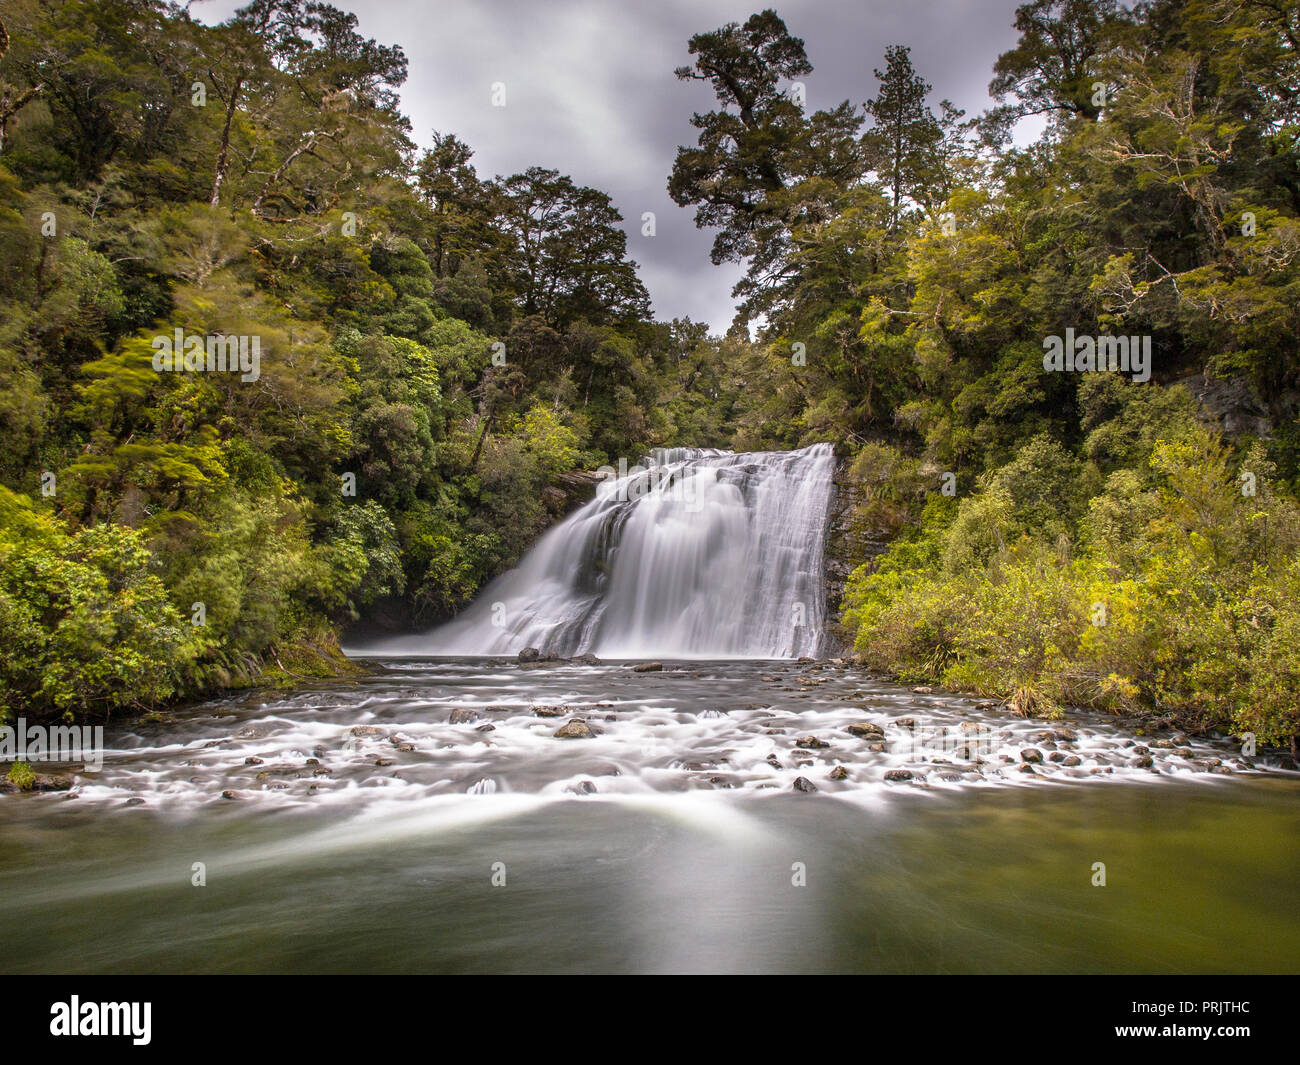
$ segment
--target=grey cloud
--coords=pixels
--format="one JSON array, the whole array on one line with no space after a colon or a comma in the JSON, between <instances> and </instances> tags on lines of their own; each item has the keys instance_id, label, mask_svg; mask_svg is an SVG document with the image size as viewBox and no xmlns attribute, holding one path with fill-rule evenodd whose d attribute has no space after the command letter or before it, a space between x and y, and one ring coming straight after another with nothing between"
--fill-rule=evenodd
<instances>
[{"instance_id":1,"label":"grey cloud","mask_svg":"<svg viewBox=\"0 0 1300 1065\"><path fill-rule=\"evenodd\" d=\"M737 266L713 267L707 258L713 234L695 229L692 211L679 209L667 196L666 183L677 146L695 142L689 116L715 105L708 85L677 82L672 69L689 62L686 43L692 34L744 19L764 5L705 0L640 5L606 0L479 0L432 4L418 0L332 1L358 15L361 31L384 42L402 44L411 64L401 98L418 143L428 144L431 130L456 133L474 148L480 174L511 174L534 164L556 169L610 194L625 219L630 256L639 263L658 318L690 317L723 332L730 323L733 307L730 291L741 272ZM864 2L789 0L775 5L792 32L804 39L815 72L806 80L809 106L815 110L848 99L858 105L876 91L872 68L882 65L886 45L909 44L918 70L934 87L933 104L945 96L973 115L989 104L986 90L994 60L1017 40L1011 23L1018 0L868 0ZM230 0L214 0L194 7L196 17L218 22L240 6ZM641 237L642 214L655 212L657 236ZM491 106L492 83L506 84L506 107Z\"/></svg>"}]
</instances>

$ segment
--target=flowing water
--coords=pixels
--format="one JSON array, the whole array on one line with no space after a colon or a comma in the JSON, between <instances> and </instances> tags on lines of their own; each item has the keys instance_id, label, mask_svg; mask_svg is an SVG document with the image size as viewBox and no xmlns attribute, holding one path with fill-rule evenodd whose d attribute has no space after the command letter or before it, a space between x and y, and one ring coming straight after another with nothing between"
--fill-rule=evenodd
<instances>
[{"instance_id":1,"label":"flowing water","mask_svg":"<svg viewBox=\"0 0 1300 1065\"><path fill-rule=\"evenodd\" d=\"M828 663L667 661L662 672L634 673L628 664L522 666L509 661L386 659L364 680L271 699L248 697L198 705L168 723L115 730L102 772L80 775L75 795L6 796L0 803L0 940L10 945L7 971L139 972L324 971L1107 971L1152 972L1296 971L1300 776L1246 761L1228 744L1169 735L1132 737L1107 718L1070 719L1069 726L1029 722L956 698L912 692ZM577 715L593 726L591 738L559 739L553 733ZM876 724L885 739L847 732L848 725ZM1032 773L1021 772L1025 749L1042 754ZM1098 861L1106 864L1106 886L1093 886ZM192 884L201 861L207 885Z\"/></svg>"},{"instance_id":2,"label":"flowing water","mask_svg":"<svg viewBox=\"0 0 1300 1065\"><path fill-rule=\"evenodd\" d=\"M358 649L387 654L502 655L533 647L544 653L566 656L593 653L601 657L777 658L819 654L824 640L823 543L835 461L830 444L817 444L796 452L737 453L690 449L666 450L619 476L605 478L592 501L541 538L519 567L490 584L458 620L432 633Z\"/></svg>"},{"instance_id":3,"label":"flowing water","mask_svg":"<svg viewBox=\"0 0 1300 1065\"><path fill-rule=\"evenodd\" d=\"M430 972L528 971L1218 972L1298 970L1300 775L1243 754L1224 739L1132 732L1107 716L1075 715L1060 723L1023 720L989 704L898 686L842 662L792 658L823 643L821 541L830 490L829 448L784 454L665 453L635 496L608 484L451 627L383 646L359 679L209 701L162 721L111 728L101 771L78 771L72 792L0 796L0 933L8 972ZM522 661L500 656L528 647L569 656L592 651L615 660Z\"/></svg>"}]
</instances>

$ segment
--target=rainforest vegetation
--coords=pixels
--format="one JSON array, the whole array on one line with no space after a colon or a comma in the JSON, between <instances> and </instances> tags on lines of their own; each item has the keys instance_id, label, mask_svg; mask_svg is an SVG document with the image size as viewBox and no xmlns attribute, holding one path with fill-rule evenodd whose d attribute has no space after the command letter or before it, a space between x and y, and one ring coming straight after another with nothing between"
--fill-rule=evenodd
<instances>
[{"instance_id":1,"label":"rainforest vegetation","mask_svg":"<svg viewBox=\"0 0 1300 1065\"><path fill-rule=\"evenodd\" d=\"M842 621L864 663L901 677L1009 699L1020 712L1054 716L1071 705L1141 712L1293 743L1300 718L1300 12L1288 0L1032 0L1015 14L1018 41L990 70L993 108L973 117L934 95L904 41L885 47L853 100L812 112L796 89L813 69L796 29L771 10L690 38L677 77L711 86L715 108L692 117L697 140L663 162L671 198L714 235L713 262L745 264L735 323L722 337L694 321L655 321L611 197L550 169L487 177L453 130L417 137L398 107L407 66L402 48L368 39L355 16L310 0L256 0L219 26L155 0L5 0L0 61L0 713L95 718L221 689L349 668L336 649L340 627L379 613L413 627L450 616L521 553L568 502L568 475L666 444L781 449L830 440L842 459L854 524L890 542L883 556L856 559ZM157 372L157 337L259 338L259 372ZM1045 368L1045 349L1059 337L1124 338L1150 351L1149 373ZM1042 136L1012 138L1030 119Z\"/></svg>"}]
</instances>

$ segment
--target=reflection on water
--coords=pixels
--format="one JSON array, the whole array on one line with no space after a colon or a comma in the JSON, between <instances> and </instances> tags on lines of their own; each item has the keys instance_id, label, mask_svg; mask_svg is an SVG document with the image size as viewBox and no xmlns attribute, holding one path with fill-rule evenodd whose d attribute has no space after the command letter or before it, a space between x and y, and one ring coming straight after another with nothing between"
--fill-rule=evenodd
<instances>
[{"instance_id":1,"label":"reflection on water","mask_svg":"<svg viewBox=\"0 0 1300 1065\"><path fill-rule=\"evenodd\" d=\"M730 665L698 678L634 675L622 669L523 672L499 666L442 666L421 677L403 673L262 706L212 703L160 734L120 733L101 782L74 799L44 795L0 803L0 927L11 972L401 972L554 971L1185 972L1298 971L1300 938L1296 922L1300 777L1287 773L1198 774L1185 764L1214 757L1202 751L1134 770L1121 733L1071 723L1078 738L1056 744L1116 773L1026 775L989 756L980 779L952 782L914 753L874 752L893 765L910 758L925 786L886 784L874 763L829 723L836 713L971 718L968 704L888 689L827 670L827 684L801 686L793 669L765 686L768 665ZM610 699L630 718L660 712L667 737L648 754L608 744L599 755L625 766L592 794L553 786L577 776L556 760L592 741L556 741L550 719L534 743L526 715L498 714L500 730L516 715L523 734L463 773L447 769L486 756L439 745L437 713L475 702L466 688L480 687L484 705L516 684L522 698ZM746 728L733 720L717 753L730 759L720 771L672 767L738 712L743 692L769 715L814 722L833 745L810 774L847 759L859 778L802 795L744 761ZM244 800L217 798L244 769L241 728L287 721L250 742L299 744L315 729L334 773L316 793L243 784ZM346 733L349 717L427 733L412 755L442 752L439 772L383 786L353 770L329 737ZM790 727L760 741L792 764L803 729ZM474 773L500 781L496 792L466 794ZM707 786L709 772L734 774L742 787ZM985 714L996 729L1044 728ZM686 720L691 701L722 716ZM1106 886L1093 886L1095 863L1105 864ZM207 886L193 886L195 863L203 863ZM205 761L197 750L215 751L232 764ZM127 793L147 797L144 806L124 806ZM232 744L202 748L216 734Z\"/></svg>"}]
</instances>

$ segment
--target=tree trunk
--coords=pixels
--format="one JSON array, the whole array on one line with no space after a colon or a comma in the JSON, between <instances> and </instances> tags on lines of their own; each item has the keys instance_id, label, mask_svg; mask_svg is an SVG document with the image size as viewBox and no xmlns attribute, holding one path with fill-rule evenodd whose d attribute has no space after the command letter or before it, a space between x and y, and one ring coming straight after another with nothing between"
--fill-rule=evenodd
<instances>
[{"instance_id":1,"label":"tree trunk","mask_svg":"<svg viewBox=\"0 0 1300 1065\"><path fill-rule=\"evenodd\" d=\"M479 437L471 462L471 472L476 471L481 452L492 422L494 416L494 412L489 411L484 421L483 429Z\"/></svg>"},{"instance_id":2,"label":"tree trunk","mask_svg":"<svg viewBox=\"0 0 1300 1065\"><path fill-rule=\"evenodd\" d=\"M221 142L215 169L214 180L210 197L210 206L214 208L219 206L221 188L228 170L231 129L239 93L242 87L243 77L241 76L234 81L227 106Z\"/></svg>"}]
</instances>

